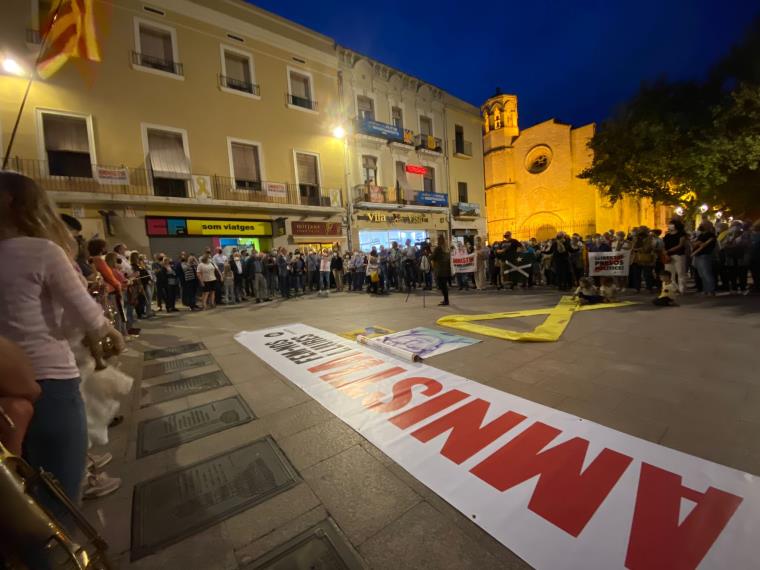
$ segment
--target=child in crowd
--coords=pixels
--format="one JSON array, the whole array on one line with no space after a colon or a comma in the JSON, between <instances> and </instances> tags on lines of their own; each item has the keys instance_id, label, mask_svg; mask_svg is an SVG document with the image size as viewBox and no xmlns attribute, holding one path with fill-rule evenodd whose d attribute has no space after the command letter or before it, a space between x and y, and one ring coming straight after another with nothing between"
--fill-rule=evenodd
<instances>
[{"instance_id":1,"label":"child in crowd","mask_svg":"<svg viewBox=\"0 0 760 570\"><path fill-rule=\"evenodd\" d=\"M222 277L224 288L224 292L225 304L229 305L234 304L235 299L234 294L234 275L231 269L229 262L225 262L223 268L223 272Z\"/></svg>"},{"instance_id":2,"label":"child in crowd","mask_svg":"<svg viewBox=\"0 0 760 570\"><path fill-rule=\"evenodd\" d=\"M574 294L573 299L579 298L579 303L583 305L590 304L596 304L601 302L605 299L600 295L590 278L584 277L579 280L579 285Z\"/></svg>"},{"instance_id":3,"label":"child in crowd","mask_svg":"<svg viewBox=\"0 0 760 570\"><path fill-rule=\"evenodd\" d=\"M600 293L605 303L612 303L617 302L617 295L619 291L618 287L615 283L614 279L610 277L604 277L601 282Z\"/></svg>"},{"instance_id":4,"label":"child in crowd","mask_svg":"<svg viewBox=\"0 0 760 570\"><path fill-rule=\"evenodd\" d=\"M678 306L678 304L675 300L675 297L678 292L678 288L672 281L672 275L670 271L665 270L660 273L659 276L662 283L661 291L658 297L652 301L655 306Z\"/></svg>"}]
</instances>

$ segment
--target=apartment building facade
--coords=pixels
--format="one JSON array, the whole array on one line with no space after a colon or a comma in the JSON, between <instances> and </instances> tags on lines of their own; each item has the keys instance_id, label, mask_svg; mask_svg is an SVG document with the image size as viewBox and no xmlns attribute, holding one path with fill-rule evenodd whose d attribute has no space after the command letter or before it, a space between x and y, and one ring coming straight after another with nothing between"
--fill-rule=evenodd
<instances>
[{"instance_id":1,"label":"apartment building facade","mask_svg":"<svg viewBox=\"0 0 760 570\"><path fill-rule=\"evenodd\" d=\"M9 166L38 180L53 196L60 208L82 219L87 235L97 234L144 251L176 253L217 245L250 244L263 248L305 242L313 244L345 242L343 144L332 136L330 127L338 120L337 60L333 40L240 1L214 0L94 1L102 59L100 63L72 60L50 79L34 81L20 123ZM39 22L50 7L44 0L11 0L0 25L4 56L12 55L29 72L39 49ZM0 131L6 145L26 86L26 78L0 75Z\"/></svg>"},{"instance_id":2,"label":"apartment building facade","mask_svg":"<svg viewBox=\"0 0 760 570\"><path fill-rule=\"evenodd\" d=\"M34 79L19 125L9 167L32 177L50 192L61 210L82 219L87 238L96 234L143 251L176 253L218 246L320 247L338 242L342 247L371 245L375 231L410 230L412 238L485 235L483 166L478 109L423 82L337 46L332 39L239 0L93 0L102 62L72 60L48 80ZM0 23L0 56L19 62L21 76L0 72L0 144L7 145L40 46L39 31L50 7L50 0L7 0ZM347 138L334 137L335 126L346 126Z\"/></svg>"},{"instance_id":3,"label":"apartment building facade","mask_svg":"<svg viewBox=\"0 0 760 570\"><path fill-rule=\"evenodd\" d=\"M343 47L338 47L339 87L346 128L346 171L351 239L364 250L381 245L388 247L394 240L403 243L407 238L418 243L430 238L434 243L438 235L471 240L477 235L485 236L486 225L480 209L484 196L484 183L479 110L432 85Z\"/></svg>"}]
</instances>

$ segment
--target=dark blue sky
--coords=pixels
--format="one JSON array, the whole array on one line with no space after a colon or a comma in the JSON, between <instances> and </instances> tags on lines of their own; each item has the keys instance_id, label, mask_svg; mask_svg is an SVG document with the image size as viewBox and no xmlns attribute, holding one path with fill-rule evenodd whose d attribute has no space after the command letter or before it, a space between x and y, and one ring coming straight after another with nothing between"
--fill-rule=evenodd
<instances>
[{"instance_id":1,"label":"dark blue sky","mask_svg":"<svg viewBox=\"0 0 760 570\"><path fill-rule=\"evenodd\" d=\"M256 0L252 3L336 39L341 44L436 85L478 106L500 86L504 92L517 93L521 126L526 127L551 117L577 125L602 120L619 104L635 93L641 81L664 76L674 79L701 77L712 63L719 59L742 35L752 17L760 13L758 0L561 0L545 0L541 2L470 2L459 0L354 0Z\"/></svg>"}]
</instances>

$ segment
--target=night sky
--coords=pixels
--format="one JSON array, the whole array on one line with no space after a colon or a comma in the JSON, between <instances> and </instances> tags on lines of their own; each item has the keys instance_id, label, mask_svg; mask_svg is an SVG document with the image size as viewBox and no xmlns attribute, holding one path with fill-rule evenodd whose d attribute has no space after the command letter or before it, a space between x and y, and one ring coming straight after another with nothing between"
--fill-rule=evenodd
<instances>
[{"instance_id":1,"label":"night sky","mask_svg":"<svg viewBox=\"0 0 760 570\"><path fill-rule=\"evenodd\" d=\"M373 0L254 0L254 4L334 38L343 45L438 86L477 106L494 93L497 86L518 96L520 127L526 127L552 117L576 125L601 121L635 92L642 81L665 77L672 79L700 78L741 37L752 17L760 13L760 3L755 0L592 0L528 2L469 2L465 1Z\"/></svg>"}]
</instances>

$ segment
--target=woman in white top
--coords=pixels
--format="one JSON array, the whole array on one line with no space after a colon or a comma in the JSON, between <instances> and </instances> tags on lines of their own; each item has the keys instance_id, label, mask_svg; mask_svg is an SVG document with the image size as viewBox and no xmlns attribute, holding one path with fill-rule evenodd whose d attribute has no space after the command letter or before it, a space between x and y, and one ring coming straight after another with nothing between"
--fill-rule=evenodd
<instances>
[{"instance_id":1,"label":"woman in white top","mask_svg":"<svg viewBox=\"0 0 760 570\"><path fill-rule=\"evenodd\" d=\"M97 347L100 340L109 336L119 353L124 347L123 338L107 321L100 306L91 298L73 262L74 242L59 218L46 192L28 178L16 173L0 172L0 258L14 270L0 272L0 335L17 343L30 359L41 394L34 406L34 413L23 444L23 457L35 468L44 468L55 476L68 496L78 502L85 471L88 441L85 411L79 388L79 371L67 340L75 330L83 333L90 346ZM40 496L41 501L53 511L54 516L62 516L62 508L55 502Z\"/></svg>"},{"instance_id":2,"label":"woman in white top","mask_svg":"<svg viewBox=\"0 0 760 570\"><path fill-rule=\"evenodd\" d=\"M216 284L216 267L211 263L208 255L204 255L196 270L198 278L202 285L203 289L201 304L202 309L212 308L215 306L214 303Z\"/></svg>"}]
</instances>

